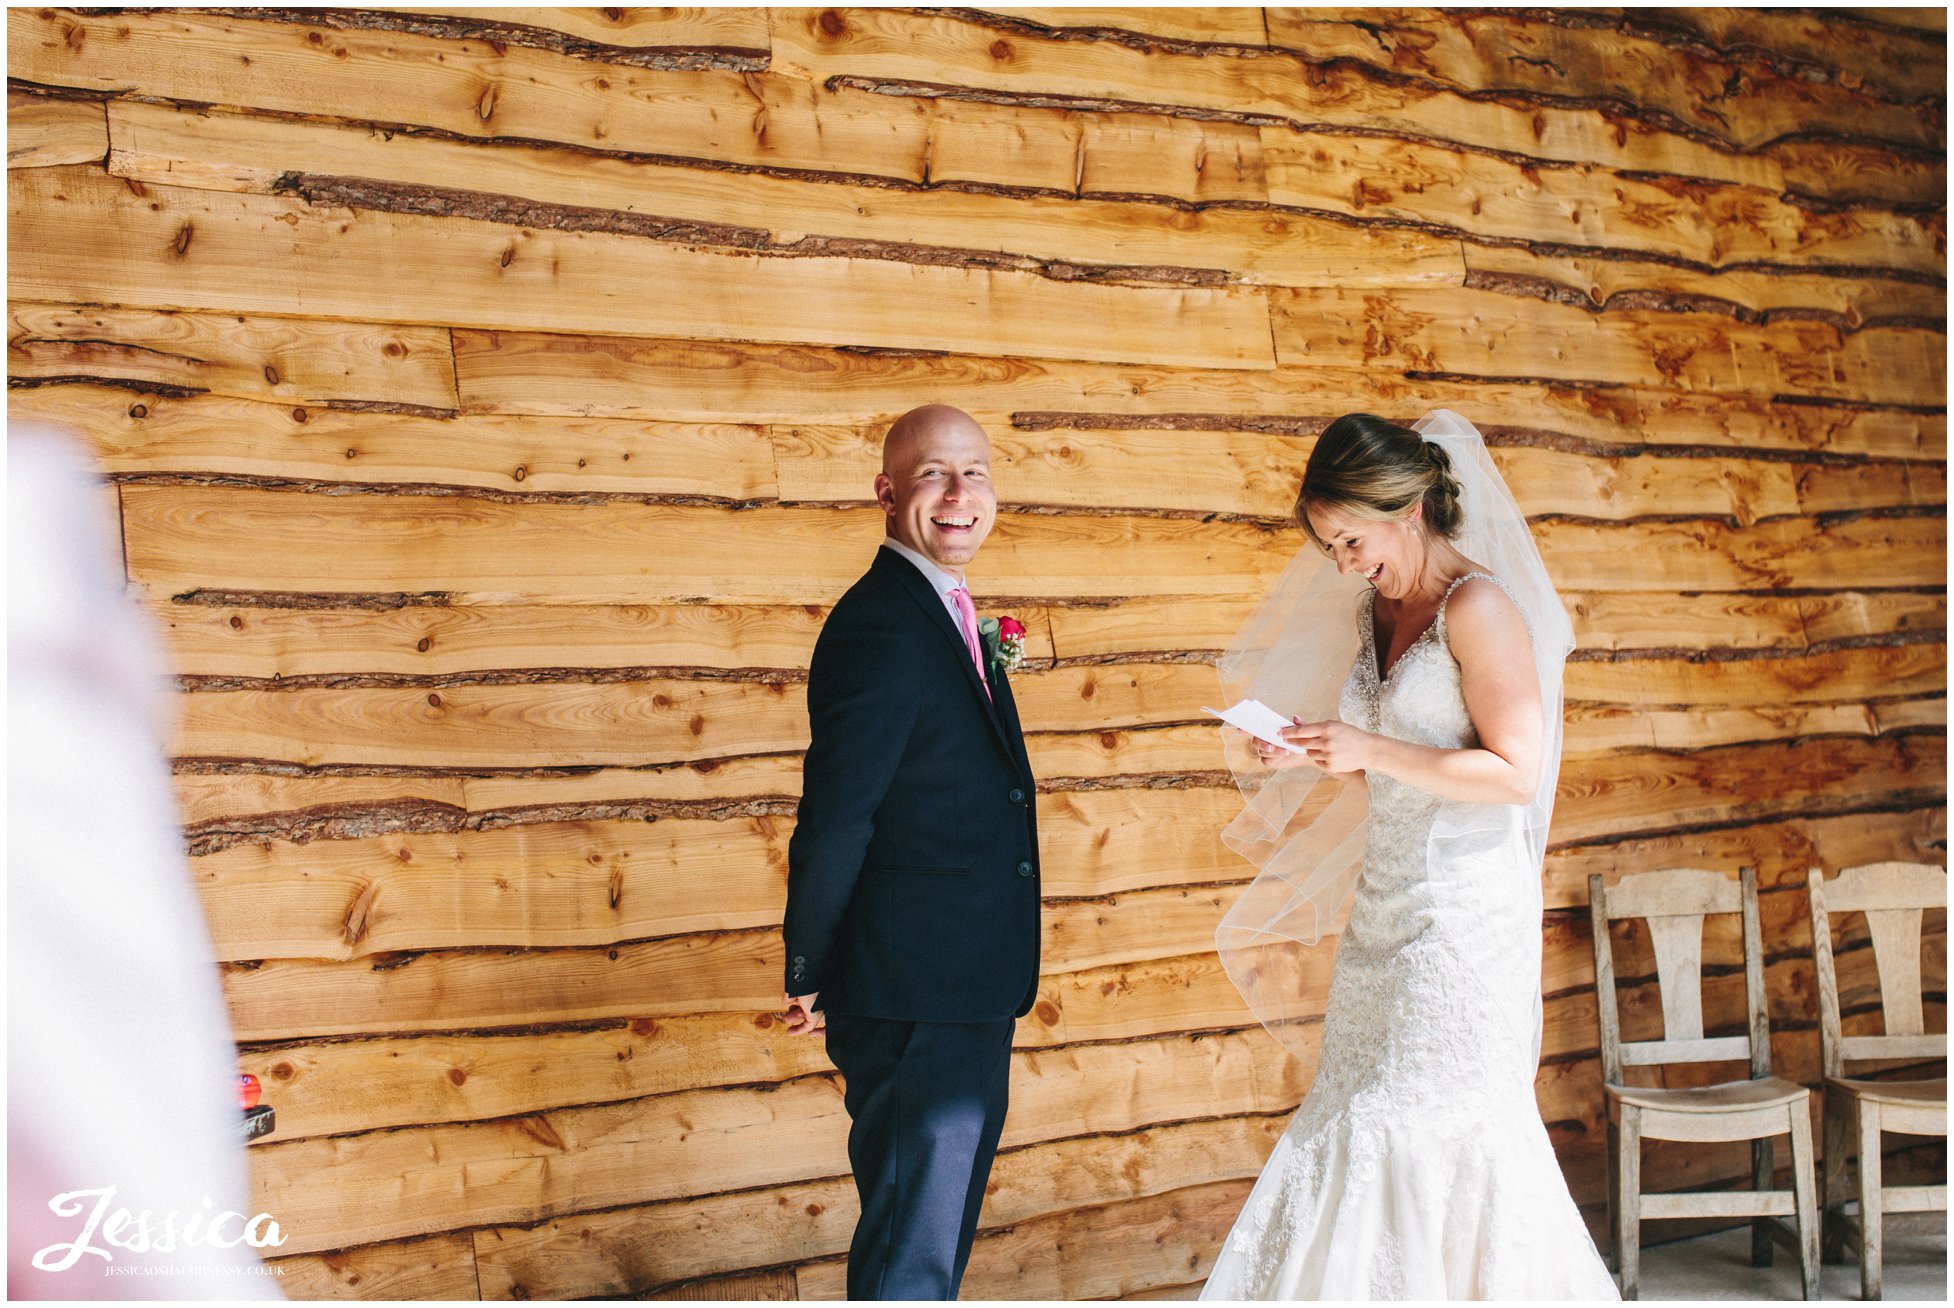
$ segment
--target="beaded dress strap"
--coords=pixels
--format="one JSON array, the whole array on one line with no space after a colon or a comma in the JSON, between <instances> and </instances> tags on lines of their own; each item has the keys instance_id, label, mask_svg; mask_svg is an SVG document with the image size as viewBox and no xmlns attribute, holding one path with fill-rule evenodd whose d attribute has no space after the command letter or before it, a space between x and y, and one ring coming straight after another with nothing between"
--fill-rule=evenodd
<instances>
[{"instance_id":1,"label":"beaded dress strap","mask_svg":"<svg viewBox=\"0 0 1954 1308\"><path fill-rule=\"evenodd\" d=\"M1484 571L1474 570L1461 575L1450 584L1441 600L1433 625L1440 637L1445 638L1446 611L1453 592L1466 581L1475 577L1488 580L1502 590L1517 606L1518 600L1511 588L1504 580L1493 574ZM1521 615L1531 637L1533 627L1522 608Z\"/></svg>"}]
</instances>

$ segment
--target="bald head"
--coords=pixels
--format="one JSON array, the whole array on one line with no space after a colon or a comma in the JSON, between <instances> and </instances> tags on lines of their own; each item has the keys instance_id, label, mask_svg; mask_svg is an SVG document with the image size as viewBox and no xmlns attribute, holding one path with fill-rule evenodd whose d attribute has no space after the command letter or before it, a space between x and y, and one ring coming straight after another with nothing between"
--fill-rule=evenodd
<instances>
[{"instance_id":1,"label":"bald head","mask_svg":"<svg viewBox=\"0 0 1954 1308\"><path fill-rule=\"evenodd\" d=\"M982 443L988 460L988 440L980 424L967 413L952 406L932 403L906 411L892 423L884 437L882 467L883 475L891 475L912 460L919 445L930 443L933 438L964 434Z\"/></svg>"},{"instance_id":2,"label":"bald head","mask_svg":"<svg viewBox=\"0 0 1954 1308\"><path fill-rule=\"evenodd\" d=\"M882 471L875 481L876 495L888 518L886 534L925 556L944 571L958 577L984 541L995 519L995 493L990 480L990 445L983 428L969 414L948 405L931 404L907 411L892 424L884 438Z\"/></svg>"}]
</instances>

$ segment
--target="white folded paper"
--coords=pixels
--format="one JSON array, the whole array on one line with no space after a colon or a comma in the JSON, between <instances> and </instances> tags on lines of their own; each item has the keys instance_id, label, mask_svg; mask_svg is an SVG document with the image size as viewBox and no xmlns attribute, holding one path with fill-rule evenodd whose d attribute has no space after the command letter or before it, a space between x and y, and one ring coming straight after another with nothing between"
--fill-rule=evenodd
<instances>
[{"instance_id":1,"label":"white folded paper","mask_svg":"<svg viewBox=\"0 0 1954 1308\"><path fill-rule=\"evenodd\" d=\"M1281 739L1279 731L1293 725L1292 721L1253 699L1245 699L1225 710L1216 710L1204 706L1204 711L1248 733L1258 739L1280 747L1292 753L1306 753L1304 749Z\"/></svg>"}]
</instances>

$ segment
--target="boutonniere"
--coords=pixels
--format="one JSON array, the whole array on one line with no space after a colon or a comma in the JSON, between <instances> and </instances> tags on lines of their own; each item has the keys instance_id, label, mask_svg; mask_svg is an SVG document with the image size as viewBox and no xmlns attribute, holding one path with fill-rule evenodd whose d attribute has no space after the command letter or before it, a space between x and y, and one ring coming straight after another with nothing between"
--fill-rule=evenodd
<instances>
[{"instance_id":1,"label":"boutonniere","mask_svg":"<svg viewBox=\"0 0 1954 1308\"><path fill-rule=\"evenodd\" d=\"M985 617L979 620L978 629L988 663L993 671L1006 674L1016 671L1023 659L1023 639L1027 629L1014 618L1006 616L998 618Z\"/></svg>"}]
</instances>

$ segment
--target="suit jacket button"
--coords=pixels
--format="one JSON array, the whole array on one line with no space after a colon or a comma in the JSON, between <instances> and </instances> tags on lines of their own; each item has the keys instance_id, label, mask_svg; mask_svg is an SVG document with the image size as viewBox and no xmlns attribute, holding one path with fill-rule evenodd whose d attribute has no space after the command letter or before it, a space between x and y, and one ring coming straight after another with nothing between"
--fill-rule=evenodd
<instances>
[{"instance_id":1,"label":"suit jacket button","mask_svg":"<svg viewBox=\"0 0 1954 1308\"><path fill-rule=\"evenodd\" d=\"M806 960L804 956L795 956L793 962L797 968L805 964Z\"/></svg>"},{"instance_id":2,"label":"suit jacket button","mask_svg":"<svg viewBox=\"0 0 1954 1308\"><path fill-rule=\"evenodd\" d=\"M1009 793L1009 801L1015 804L1020 804L1024 802L1025 794L1023 790L1019 789L1012 789Z\"/></svg>"},{"instance_id":3,"label":"suit jacket button","mask_svg":"<svg viewBox=\"0 0 1954 1308\"><path fill-rule=\"evenodd\" d=\"M1018 874L1022 877L1030 877L1033 873L1033 864L1028 861L1023 861L1018 865L1017 870Z\"/></svg>"}]
</instances>

